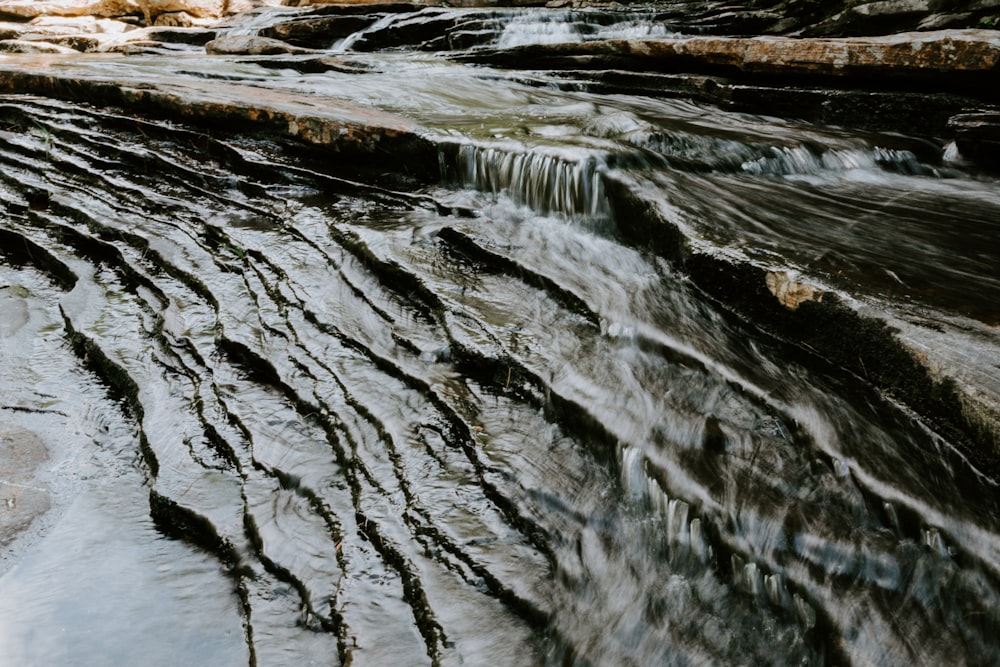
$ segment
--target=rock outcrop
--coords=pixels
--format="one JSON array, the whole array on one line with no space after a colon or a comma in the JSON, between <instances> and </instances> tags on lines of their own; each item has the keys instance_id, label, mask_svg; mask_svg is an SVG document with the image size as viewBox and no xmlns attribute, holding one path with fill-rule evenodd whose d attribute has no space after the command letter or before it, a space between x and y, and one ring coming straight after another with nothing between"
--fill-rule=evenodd
<instances>
[{"instance_id":1,"label":"rock outcrop","mask_svg":"<svg viewBox=\"0 0 1000 667\"><path fill-rule=\"evenodd\" d=\"M873 77L896 79L933 77L943 84L953 84L959 76L974 75L993 82L1000 64L1000 31L967 30L899 34L875 37L802 39L768 36L749 38L710 37L688 37L648 40L617 40L547 45L535 45L472 53L465 59L499 63L508 66L527 65L534 67L579 66L588 59L626 60L640 70L671 72L678 71L729 74L854 78Z\"/></svg>"},{"instance_id":2,"label":"rock outcrop","mask_svg":"<svg viewBox=\"0 0 1000 667\"><path fill-rule=\"evenodd\" d=\"M968 28L994 28L1000 23L1000 3L996 0L840 0L832 2L817 2L813 0L782 0L771 4L769 9L780 15L779 22L771 28L777 32L795 32L803 36L853 36L886 34L911 31ZM765 4L758 2L748 2L753 5Z\"/></svg>"},{"instance_id":3,"label":"rock outcrop","mask_svg":"<svg viewBox=\"0 0 1000 667\"><path fill-rule=\"evenodd\" d=\"M5 0L0 3L0 16L18 20L29 20L41 17L101 17L105 18L142 17L150 26L160 15L182 13L198 19L215 19L262 5L281 5L281 0L44 0L40 2L29 0Z\"/></svg>"},{"instance_id":4,"label":"rock outcrop","mask_svg":"<svg viewBox=\"0 0 1000 667\"><path fill-rule=\"evenodd\" d=\"M980 164L995 168L1000 168L1000 112L994 111L981 111L957 115L949 120L949 125L955 132L955 143L961 155Z\"/></svg>"}]
</instances>

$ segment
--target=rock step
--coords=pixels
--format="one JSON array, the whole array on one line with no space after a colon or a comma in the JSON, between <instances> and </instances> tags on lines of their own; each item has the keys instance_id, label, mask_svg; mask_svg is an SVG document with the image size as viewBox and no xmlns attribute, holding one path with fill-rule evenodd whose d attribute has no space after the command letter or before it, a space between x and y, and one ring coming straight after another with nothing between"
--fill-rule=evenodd
<instances>
[{"instance_id":1,"label":"rock step","mask_svg":"<svg viewBox=\"0 0 1000 667\"><path fill-rule=\"evenodd\" d=\"M907 33L878 37L804 39L768 36L748 38L701 37L649 40L615 40L565 44L520 46L507 49L487 49L459 55L458 59L468 62L488 63L513 68L550 69L622 69L639 72L692 73L713 74L742 79L777 77L786 83L809 82L835 87L861 86L880 89L905 88L938 92L972 92L994 101L1000 92L997 82L1000 75L1000 32L981 30L947 30L927 33Z\"/></svg>"}]
</instances>

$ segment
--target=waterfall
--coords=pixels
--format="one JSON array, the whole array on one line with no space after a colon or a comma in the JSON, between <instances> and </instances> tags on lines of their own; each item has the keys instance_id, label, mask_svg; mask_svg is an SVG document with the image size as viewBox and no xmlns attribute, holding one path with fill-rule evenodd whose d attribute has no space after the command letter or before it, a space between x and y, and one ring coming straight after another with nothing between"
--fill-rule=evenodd
<instances>
[{"instance_id":1,"label":"waterfall","mask_svg":"<svg viewBox=\"0 0 1000 667\"><path fill-rule=\"evenodd\" d=\"M669 26L659 21L651 14L631 14L612 16L603 13L579 11L569 12L560 11L551 13L539 12L527 12L514 16L504 27L496 42L496 47L507 48L535 44L549 44L616 39L649 39L676 36Z\"/></svg>"},{"instance_id":2,"label":"waterfall","mask_svg":"<svg viewBox=\"0 0 1000 667\"><path fill-rule=\"evenodd\" d=\"M516 203L544 214L553 213L601 219L610 218L610 206L601 177L604 161L593 155L581 158L540 151L524 152L489 146L463 145L458 149L455 173L461 185L492 193L507 195Z\"/></svg>"}]
</instances>

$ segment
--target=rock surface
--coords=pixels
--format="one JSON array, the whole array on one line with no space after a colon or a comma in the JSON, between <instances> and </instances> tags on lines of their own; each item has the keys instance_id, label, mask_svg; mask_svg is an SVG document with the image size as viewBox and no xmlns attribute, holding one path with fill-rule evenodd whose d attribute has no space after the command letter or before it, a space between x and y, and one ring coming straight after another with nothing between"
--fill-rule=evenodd
<instances>
[{"instance_id":1,"label":"rock surface","mask_svg":"<svg viewBox=\"0 0 1000 667\"><path fill-rule=\"evenodd\" d=\"M949 126L955 131L957 148L963 158L994 168L1000 168L1000 112L991 111L989 112L977 112L957 115L949 120Z\"/></svg>"},{"instance_id":2,"label":"rock surface","mask_svg":"<svg viewBox=\"0 0 1000 667\"><path fill-rule=\"evenodd\" d=\"M0 546L6 545L20 533L29 527L34 520L49 508L50 501L48 492L39 486L36 476L38 470L48 459L48 448L34 433L20 428L0 428L0 503ZM0 338L5 334L0 327Z\"/></svg>"},{"instance_id":3,"label":"rock surface","mask_svg":"<svg viewBox=\"0 0 1000 667\"><path fill-rule=\"evenodd\" d=\"M230 34L221 36L205 44L206 51L211 54L273 55L278 54L307 53L311 50L296 47L279 40L253 35Z\"/></svg>"},{"instance_id":4,"label":"rock surface","mask_svg":"<svg viewBox=\"0 0 1000 667\"><path fill-rule=\"evenodd\" d=\"M150 26L155 18L162 14L182 12L197 18L216 18L264 5L281 5L281 0L44 0L40 2L29 0L3 0L0 4L0 15L25 20L48 16L73 17L144 17Z\"/></svg>"},{"instance_id":5,"label":"rock surface","mask_svg":"<svg viewBox=\"0 0 1000 667\"><path fill-rule=\"evenodd\" d=\"M584 58L623 58L637 64L639 69L658 71L693 71L791 76L810 75L841 77L863 76L895 77L955 75L967 73L981 75L985 81L995 81L1000 60L1000 32L976 30L925 32L875 37L802 39L768 36L748 38L688 37L652 40L616 40L565 44L535 45L474 53L464 59L512 65L546 66L548 61L581 63Z\"/></svg>"},{"instance_id":6,"label":"rock surface","mask_svg":"<svg viewBox=\"0 0 1000 667\"><path fill-rule=\"evenodd\" d=\"M1000 4L994 0L835 0L831 2L817 2L813 0L750 0L735 4L734 12L743 16L755 15L760 18L771 17L769 23L760 27L758 32L773 34L794 34L802 36L854 36L887 34L917 30L929 30L967 28L993 28L1000 24Z\"/></svg>"}]
</instances>

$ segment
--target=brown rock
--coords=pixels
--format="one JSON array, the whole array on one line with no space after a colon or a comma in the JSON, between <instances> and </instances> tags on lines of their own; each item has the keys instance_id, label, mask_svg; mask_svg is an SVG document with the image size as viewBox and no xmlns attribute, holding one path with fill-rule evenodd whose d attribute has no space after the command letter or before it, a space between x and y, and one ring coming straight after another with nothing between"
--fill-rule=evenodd
<instances>
[{"instance_id":1,"label":"brown rock","mask_svg":"<svg viewBox=\"0 0 1000 667\"><path fill-rule=\"evenodd\" d=\"M158 17L163 14L182 12L197 18L219 18L227 13L227 4L225 0L136 0L141 8L151 17Z\"/></svg>"},{"instance_id":2,"label":"brown rock","mask_svg":"<svg viewBox=\"0 0 1000 667\"><path fill-rule=\"evenodd\" d=\"M199 19L184 11L172 12L163 13L157 16L154 21L154 25L158 27L165 27L186 28L193 27L202 23Z\"/></svg>"},{"instance_id":3,"label":"brown rock","mask_svg":"<svg viewBox=\"0 0 1000 667\"><path fill-rule=\"evenodd\" d=\"M0 15L4 15L24 19L31 19L43 16L77 16L116 17L140 13L140 8L137 0L45 0L38 2L30 0L5 0L0 3Z\"/></svg>"},{"instance_id":4,"label":"brown rock","mask_svg":"<svg viewBox=\"0 0 1000 667\"><path fill-rule=\"evenodd\" d=\"M695 60L710 65L732 67L747 72L785 74L797 72L841 76L863 71L888 70L894 73L929 70L941 72L965 71L994 72L1000 63L1000 33L980 30L961 30L903 34L875 37L798 39L779 37L735 38L701 38L625 43L624 51L653 58L681 58Z\"/></svg>"},{"instance_id":5,"label":"brown rock","mask_svg":"<svg viewBox=\"0 0 1000 667\"><path fill-rule=\"evenodd\" d=\"M161 14L184 12L195 18L217 18L255 7L281 4L281 0L44 0L40 1L26 0L0 0L0 16L12 17L24 20L45 16L71 16L108 17L143 16L149 26Z\"/></svg>"},{"instance_id":6,"label":"brown rock","mask_svg":"<svg viewBox=\"0 0 1000 667\"><path fill-rule=\"evenodd\" d=\"M65 54L78 53L75 49L40 40L7 39L0 41L0 52L11 53L34 54Z\"/></svg>"}]
</instances>

